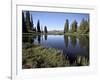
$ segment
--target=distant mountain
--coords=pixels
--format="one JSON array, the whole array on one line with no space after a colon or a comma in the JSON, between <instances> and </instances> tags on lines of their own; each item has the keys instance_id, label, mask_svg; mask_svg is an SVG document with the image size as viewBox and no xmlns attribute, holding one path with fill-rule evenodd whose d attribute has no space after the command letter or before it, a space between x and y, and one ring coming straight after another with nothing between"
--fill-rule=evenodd
<instances>
[{"instance_id":1,"label":"distant mountain","mask_svg":"<svg viewBox=\"0 0 100 80\"><path fill-rule=\"evenodd\" d=\"M47 31L50 32L63 32L63 30L50 30L52 31Z\"/></svg>"}]
</instances>

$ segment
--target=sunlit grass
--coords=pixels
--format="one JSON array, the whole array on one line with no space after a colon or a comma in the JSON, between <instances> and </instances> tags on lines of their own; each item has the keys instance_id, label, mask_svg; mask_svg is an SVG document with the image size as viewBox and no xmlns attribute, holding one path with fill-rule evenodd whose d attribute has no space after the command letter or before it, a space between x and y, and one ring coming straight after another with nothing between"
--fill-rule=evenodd
<instances>
[{"instance_id":1,"label":"sunlit grass","mask_svg":"<svg viewBox=\"0 0 100 80\"><path fill-rule=\"evenodd\" d=\"M45 68L52 67L60 67L69 66L69 61L65 59L64 55L63 54L60 50L57 50L53 48L46 48L42 46L35 46L27 49L23 49L22 53L22 57L23 59L22 60L23 64L23 68L44 68L47 67Z\"/></svg>"}]
</instances>

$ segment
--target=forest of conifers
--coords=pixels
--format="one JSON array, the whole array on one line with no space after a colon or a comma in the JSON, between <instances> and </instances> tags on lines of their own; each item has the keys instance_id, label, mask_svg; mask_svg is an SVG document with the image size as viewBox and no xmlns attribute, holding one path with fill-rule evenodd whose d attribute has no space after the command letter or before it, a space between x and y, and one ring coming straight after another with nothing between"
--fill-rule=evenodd
<instances>
[{"instance_id":1,"label":"forest of conifers","mask_svg":"<svg viewBox=\"0 0 100 80\"><path fill-rule=\"evenodd\" d=\"M25 15L23 11L22 14L22 32L25 33L29 33L36 32L41 33L42 32L47 33L48 31L46 24L44 27L42 25L41 27L40 20L37 21L37 25L34 25L32 14L31 16L29 11L26 11ZM74 21L70 24L72 25L69 25L69 20L67 19L66 18L65 23L63 27L64 27L64 31L62 32L67 33L75 33L84 34L88 34L89 32L89 20L90 19L86 20L83 18L81 21L80 25L79 26L76 20L72 20ZM56 22L55 24L57 24Z\"/></svg>"}]
</instances>

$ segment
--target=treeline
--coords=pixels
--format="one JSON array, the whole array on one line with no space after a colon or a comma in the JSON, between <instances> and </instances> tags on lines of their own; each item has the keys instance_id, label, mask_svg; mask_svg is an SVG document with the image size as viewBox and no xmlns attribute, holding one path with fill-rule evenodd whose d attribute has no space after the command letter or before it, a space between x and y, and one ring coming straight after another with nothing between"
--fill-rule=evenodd
<instances>
[{"instance_id":1,"label":"treeline","mask_svg":"<svg viewBox=\"0 0 100 80\"><path fill-rule=\"evenodd\" d=\"M79 34L88 34L89 33L89 20L82 19L82 21L81 22L80 25L78 26L78 22L75 20L71 23L71 25L69 26L69 22L67 18L64 26L64 33L79 33ZM70 28L69 27L70 27Z\"/></svg>"},{"instance_id":2,"label":"treeline","mask_svg":"<svg viewBox=\"0 0 100 80\"><path fill-rule=\"evenodd\" d=\"M22 11L22 32L25 33L30 33L34 32L43 33L47 33L48 31L47 30L47 26L44 26L44 31L43 28L41 25L40 27L40 21L38 19L37 24L37 26L35 26L33 22L33 18L29 11Z\"/></svg>"},{"instance_id":3,"label":"treeline","mask_svg":"<svg viewBox=\"0 0 100 80\"><path fill-rule=\"evenodd\" d=\"M32 14L31 15L29 11L22 11L22 32L25 33L30 33L34 32L43 33L48 33L47 26L41 27L43 26L39 26L41 25L39 20L37 21L37 25L34 25ZM89 32L89 20L86 20L83 18L79 26L78 23L75 19L71 24L70 26L69 23L68 19L66 19L64 27L64 33L75 33L84 34L88 34Z\"/></svg>"}]
</instances>

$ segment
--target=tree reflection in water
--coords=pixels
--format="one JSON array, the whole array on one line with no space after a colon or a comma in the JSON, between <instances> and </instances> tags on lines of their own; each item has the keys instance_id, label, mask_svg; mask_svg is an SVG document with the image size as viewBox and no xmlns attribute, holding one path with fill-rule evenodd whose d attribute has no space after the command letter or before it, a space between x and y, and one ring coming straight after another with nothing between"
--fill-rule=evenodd
<instances>
[{"instance_id":1,"label":"tree reflection in water","mask_svg":"<svg viewBox=\"0 0 100 80\"><path fill-rule=\"evenodd\" d=\"M75 55L75 57L71 58L73 57L67 56L65 57L70 60L68 61L70 62L72 66L84 66L89 65L89 37L84 35L72 36L73 35L67 36L69 35L64 35L64 40L67 50L68 48L68 43L71 42L71 45L74 49L76 45L77 44L77 42L80 47L81 50L81 48L86 50L87 54L86 52L86 56L84 56L81 52L80 55ZM69 36L69 40L68 38Z\"/></svg>"},{"instance_id":2,"label":"tree reflection in water","mask_svg":"<svg viewBox=\"0 0 100 80\"><path fill-rule=\"evenodd\" d=\"M40 45L41 41L41 35L38 35L38 42Z\"/></svg>"},{"instance_id":3,"label":"tree reflection in water","mask_svg":"<svg viewBox=\"0 0 100 80\"><path fill-rule=\"evenodd\" d=\"M44 34L44 39L47 40L47 34Z\"/></svg>"},{"instance_id":4,"label":"tree reflection in water","mask_svg":"<svg viewBox=\"0 0 100 80\"><path fill-rule=\"evenodd\" d=\"M67 49L68 46L68 35L64 35L64 42Z\"/></svg>"},{"instance_id":5,"label":"tree reflection in water","mask_svg":"<svg viewBox=\"0 0 100 80\"><path fill-rule=\"evenodd\" d=\"M75 47L77 42L77 37L75 36L70 36L71 43L73 47Z\"/></svg>"},{"instance_id":6,"label":"tree reflection in water","mask_svg":"<svg viewBox=\"0 0 100 80\"><path fill-rule=\"evenodd\" d=\"M70 55L72 56L67 55L67 53L70 54L70 53L66 52L66 55L68 56L63 55L65 56L67 61L68 61L70 66L85 66L89 65L89 37L87 36L81 36L83 35L79 36L75 36L69 35L71 36L65 35L60 35L64 37L62 37L64 39L61 41L65 41L61 43L65 43L63 44L58 43L60 41L56 42L59 44L59 46L62 45L65 47L62 47L62 51L64 48L68 50L69 49L70 50L72 48L76 49L74 48L76 48L76 44L80 45L79 46L79 48L84 49L87 51L86 55L85 55L81 53L78 55L75 54L74 56L74 53ZM50 36L46 34L42 35L44 34L41 35L42 34L37 35L29 35L31 36L27 35L23 35L22 41L23 43L23 49L27 48L31 48L33 46L31 45L35 43L35 41L39 42L37 43L42 45L43 44L42 42L44 39L44 42L46 42L45 40L49 40L47 42L51 41L51 40L48 39L52 39L56 38L57 37L51 38L50 37ZM71 47L67 47L69 46L69 41L71 43ZM61 37L60 36L59 39L60 40ZM59 47L57 46L55 45L55 47ZM55 48L53 47L51 46L51 48ZM53 39L52 41L52 43L53 43ZM49 42L48 45L50 44ZM45 50L45 47L44 48Z\"/></svg>"},{"instance_id":7,"label":"tree reflection in water","mask_svg":"<svg viewBox=\"0 0 100 80\"><path fill-rule=\"evenodd\" d=\"M27 34L24 35L23 33L22 38L22 48L28 48L32 46L34 42L34 40L38 37L35 35L25 35Z\"/></svg>"},{"instance_id":8,"label":"tree reflection in water","mask_svg":"<svg viewBox=\"0 0 100 80\"><path fill-rule=\"evenodd\" d=\"M89 37L87 36L78 36L79 42L81 48L88 48L89 46Z\"/></svg>"}]
</instances>

